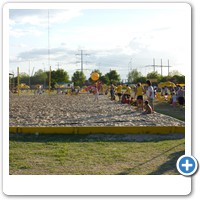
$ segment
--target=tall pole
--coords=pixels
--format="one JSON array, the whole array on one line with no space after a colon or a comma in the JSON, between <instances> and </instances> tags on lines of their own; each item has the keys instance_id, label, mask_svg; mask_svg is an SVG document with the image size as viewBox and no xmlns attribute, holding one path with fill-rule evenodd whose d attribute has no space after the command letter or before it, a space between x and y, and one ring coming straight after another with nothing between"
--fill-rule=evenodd
<instances>
[{"instance_id":1,"label":"tall pole","mask_svg":"<svg viewBox=\"0 0 200 200\"><path fill-rule=\"evenodd\" d=\"M45 89L46 82L45 84L46 81L45 80L45 66L44 68L44 84L43 89Z\"/></svg>"},{"instance_id":2,"label":"tall pole","mask_svg":"<svg viewBox=\"0 0 200 200\"><path fill-rule=\"evenodd\" d=\"M17 76L18 88L17 86L18 92L18 97L20 93L20 84L19 86L20 82L19 71L19 67L17 67Z\"/></svg>"},{"instance_id":3,"label":"tall pole","mask_svg":"<svg viewBox=\"0 0 200 200\"><path fill-rule=\"evenodd\" d=\"M155 58L153 58L153 63L154 73L155 71Z\"/></svg>"},{"instance_id":4,"label":"tall pole","mask_svg":"<svg viewBox=\"0 0 200 200\"><path fill-rule=\"evenodd\" d=\"M49 8L48 10L48 67L50 67L49 74L49 94L50 96L51 84L51 73L50 58L50 39L49 34L50 36L49 25Z\"/></svg>"},{"instance_id":5,"label":"tall pole","mask_svg":"<svg viewBox=\"0 0 200 200\"><path fill-rule=\"evenodd\" d=\"M30 80L30 59L29 62L29 86L31 89Z\"/></svg>"},{"instance_id":6,"label":"tall pole","mask_svg":"<svg viewBox=\"0 0 200 200\"><path fill-rule=\"evenodd\" d=\"M50 96L51 84L51 67L50 65L49 76L49 94Z\"/></svg>"},{"instance_id":7,"label":"tall pole","mask_svg":"<svg viewBox=\"0 0 200 200\"><path fill-rule=\"evenodd\" d=\"M83 57L88 55L90 54L86 54L82 52L85 50L80 50L80 54L75 54L81 56L81 62L80 60L81 66L81 72L83 72L83 64L84 60L83 62Z\"/></svg>"},{"instance_id":8,"label":"tall pole","mask_svg":"<svg viewBox=\"0 0 200 200\"><path fill-rule=\"evenodd\" d=\"M161 77L162 75L162 58L161 60Z\"/></svg>"},{"instance_id":9,"label":"tall pole","mask_svg":"<svg viewBox=\"0 0 200 200\"><path fill-rule=\"evenodd\" d=\"M83 50L81 50L81 72L83 72Z\"/></svg>"},{"instance_id":10,"label":"tall pole","mask_svg":"<svg viewBox=\"0 0 200 200\"><path fill-rule=\"evenodd\" d=\"M48 11L48 68L50 65L50 37L49 24L49 9Z\"/></svg>"},{"instance_id":11,"label":"tall pole","mask_svg":"<svg viewBox=\"0 0 200 200\"><path fill-rule=\"evenodd\" d=\"M169 58L168 60L168 77L169 75Z\"/></svg>"},{"instance_id":12,"label":"tall pole","mask_svg":"<svg viewBox=\"0 0 200 200\"><path fill-rule=\"evenodd\" d=\"M15 85L14 72L13 73L13 84L12 91L14 91Z\"/></svg>"}]
</instances>

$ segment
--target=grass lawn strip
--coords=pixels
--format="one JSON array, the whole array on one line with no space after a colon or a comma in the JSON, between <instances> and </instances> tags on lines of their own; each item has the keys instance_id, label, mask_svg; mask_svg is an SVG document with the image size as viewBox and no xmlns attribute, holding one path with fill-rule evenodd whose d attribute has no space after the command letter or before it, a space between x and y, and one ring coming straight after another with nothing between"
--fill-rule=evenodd
<instances>
[{"instance_id":1,"label":"grass lawn strip","mask_svg":"<svg viewBox=\"0 0 200 200\"><path fill-rule=\"evenodd\" d=\"M150 136L133 136L125 135L125 139L123 140L121 135L100 135L92 138L90 135L76 135L75 139L73 135L69 136L63 135L45 135L41 136L29 135L11 135L10 140L10 174L22 174L45 175L49 175L53 174L57 175L82 174L80 175L89 174L103 175L122 174L126 175L135 174L178 174L176 167L176 161L178 157L184 154L185 145L184 144L184 135L175 135L160 136L156 135Z\"/></svg>"}]
</instances>

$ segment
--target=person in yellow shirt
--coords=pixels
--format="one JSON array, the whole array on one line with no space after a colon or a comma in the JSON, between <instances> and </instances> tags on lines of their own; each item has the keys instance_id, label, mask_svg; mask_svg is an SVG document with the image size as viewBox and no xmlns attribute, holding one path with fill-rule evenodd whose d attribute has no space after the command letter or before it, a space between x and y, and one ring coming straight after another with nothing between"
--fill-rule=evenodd
<instances>
[{"instance_id":1,"label":"person in yellow shirt","mask_svg":"<svg viewBox=\"0 0 200 200\"><path fill-rule=\"evenodd\" d=\"M131 87L127 85L126 84L127 87L125 92L125 96L129 99L131 95Z\"/></svg>"},{"instance_id":2,"label":"person in yellow shirt","mask_svg":"<svg viewBox=\"0 0 200 200\"><path fill-rule=\"evenodd\" d=\"M120 84L118 85L116 91L117 89L117 93L119 100L120 101L121 101L122 91L122 85Z\"/></svg>"},{"instance_id":3,"label":"person in yellow shirt","mask_svg":"<svg viewBox=\"0 0 200 200\"><path fill-rule=\"evenodd\" d=\"M135 95L137 99L137 107L139 111L140 107L142 112L143 110L143 99L144 89L141 84L142 83L138 83L136 88Z\"/></svg>"}]
</instances>

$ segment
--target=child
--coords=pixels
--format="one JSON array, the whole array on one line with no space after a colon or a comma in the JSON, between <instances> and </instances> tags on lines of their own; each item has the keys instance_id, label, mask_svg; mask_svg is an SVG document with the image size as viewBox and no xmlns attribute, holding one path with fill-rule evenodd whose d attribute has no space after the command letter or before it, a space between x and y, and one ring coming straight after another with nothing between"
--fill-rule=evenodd
<instances>
[{"instance_id":1,"label":"child","mask_svg":"<svg viewBox=\"0 0 200 200\"><path fill-rule=\"evenodd\" d=\"M152 109L152 108L149 104L148 100L146 100L145 103L144 107L145 111L144 110L143 114L151 114L153 112Z\"/></svg>"},{"instance_id":2,"label":"child","mask_svg":"<svg viewBox=\"0 0 200 200\"><path fill-rule=\"evenodd\" d=\"M94 101L98 100L96 101L98 101L99 97L98 99L99 93L98 89L95 85L93 92L94 96L95 96Z\"/></svg>"}]
</instances>

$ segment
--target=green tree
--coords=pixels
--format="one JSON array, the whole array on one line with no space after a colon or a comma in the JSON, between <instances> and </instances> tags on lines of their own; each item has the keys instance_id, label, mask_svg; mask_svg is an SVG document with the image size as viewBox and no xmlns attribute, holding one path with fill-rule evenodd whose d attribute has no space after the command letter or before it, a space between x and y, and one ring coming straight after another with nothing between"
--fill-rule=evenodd
<instances>
[{"instance_id":1,"label":"green tree","mask_svg":"<svg viewBox=\"0 0 200 200\"><path fill-rule=\"evenodd\" d=\"M179 84L184 84L185 82L185 76L183 75L174 75L172 76L163 76L160 80L160 82L165 82L170 81L176 84L181 83Z\"/></svg>"},{"instance_id":2,"label":"green tree","mask_svg":"<svg viewBox=\"0 0 200 200\"><path fill-rule=\"evenodd\" d=\"M171 70L173 71L169 72L169 76L172 77L176 75L181 76L183 75L177 70Z\"/></svg>"},{"instance_id":3,"label":"green tree","mask_svg":"<svg viewBox=\"0 0 200 200\"><path fill-rule=\"evenodd\" d=\"M120 76L117 72L116 70L111 70L109 73L105 74L106 79L108 79L110 84L111 83L118 84L116 83L120 82Z\"/></svg>"},{"instance_id":4,"label":"green tree","mask_svg":"<svg viewBox=\"0 0 200 200\"><path fill-rule=\"evenodd\" d=\"M67 72L63 69L59 69L51 71L51 87L54 88L56 83L63 83L70 82L69 76ZM47 84L48 86L49 78L49 71L46 72L47 78Z\"/></svg>"},{"instance_id":5,"label":"green tree","mask_svg":"<svg viewBox=\"0 0 200 200\"><path fill-rule=\"evenodd\" d=\"M157 79L157 82L160 82L161 78L161 77L160 73L159 75L157 71L153 72L147 74L147 79Z\"/></svg>"},{"instance_id":6,"label":"green tree","mask_svg":"<svg viewBox=\"0 0 200 200\"><path fill-rule=\"evenodd\" d=\"M171 78L173 77L169 76L163 76L162 78L161 76L160 82L164 82L171 81Z\"/></svg>"},{"instance_id":7,"label":"green tree","mask_svg":"<svg viewBox=\"0 0 200 200\"><path fill-rule=\"evenodd\" d=\"M59 83L65 83L70 81L68 73L63 69L56 69L58 70L53 70L51 73L51 78L52 82Z\"/></svg>"},{"instance_id":8,"label":"green tree","mask_svg":"<svg viewBox=\"0 0 200 200\"><path fill-rule=\"evenodd\" d=\"M143 76L139 77L138 76L137 83L141 82L139 83L146 83L147 78Z\"/></svg>"},{"instance_id":9,"label":"green tree","mask_svg":"<svg viewBox=\"0 0 200 200\"><path fill-rule=\"evenodd\" d=\"M22 72L21 74L20 72L20 83L26 83L24 84L29 85L29 75L26 73Z\"/></svg>"},{"instance_id":10,"label":"green tree","mask_svg":"<svg viewBox=\"0 0 200 200\"><path fill-rule=\"evenodd\" d=\"M129 72L127 76L129 84L130 83L135 83L140 82L142 81L139 81L142 76L141 71L140 73L137 69L133 69L133 70Z\"/></svg>"},{"instance_id":11,"label":"green tree","mask_svg":"<svg viewBox=\"0 0 200 200\"><path fill-rule=\"evenodd\" d=\"M105 76L101 76L99 80L105 84L109 84L110 80L109 82L109 77L104 75Z\"/></svg>"},{"instance_id":12,"label":"green tree","mask_svg":"<svg viewBox=\"0 0 200 200\"><path fill-rule=\"evenodd\" d=\"M170 81L174 82L176 84L180 84L185 83L185 76L183 75L174 75L174 76L170 78Z\"/></svg>"},{"instance_id":13,"label":"green tree","mask_svg":"<svg viewBox=\"0 0 200 200\"><path fill-rule=\"evenodd\" d=\"M44 82L45 82L47 78L47 74L41 69L40 69L36 72L35 73L33 77L31 77L31 85L40 84L44 84Z\"/></svg>"},{"instance_id":14,"label":"green tree","mask_svg":"<svg viewBox=\"0 0 200 200\"><path fill-rule=\"evenodd\" d=\"M86 78L83 72L81 71L77 71L73 74L72 78L72 82L73 81L75 86L83 86L85 82Z\"/></svg>"}]
</instances>

